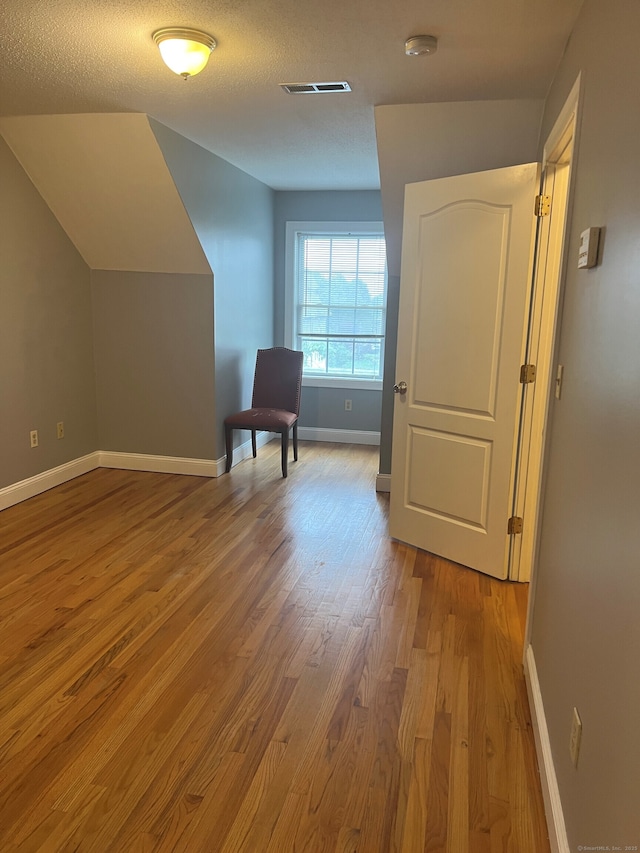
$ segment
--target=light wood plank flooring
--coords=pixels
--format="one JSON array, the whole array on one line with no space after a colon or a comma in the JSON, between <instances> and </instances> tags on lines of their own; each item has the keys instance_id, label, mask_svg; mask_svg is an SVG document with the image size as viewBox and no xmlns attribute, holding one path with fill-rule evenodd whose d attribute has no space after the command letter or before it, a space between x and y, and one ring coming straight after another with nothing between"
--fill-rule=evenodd
<instances>
[{"instance_id":1,"label":"light wood plank flooring","mask_svg":"<svg viewBox=\"0 0 640 853\"><path fill-rule=\"evenodd\" d=\"M521 663L526 587L498 582L388 539L386 533L387 497L374 493L377 448L304 443L286 481L280 477L276 442L219 480L100 469L0 513L0 851L183 851L187 853L509 853L548 853L548 846Z\"/></svg>"}]
</instances>

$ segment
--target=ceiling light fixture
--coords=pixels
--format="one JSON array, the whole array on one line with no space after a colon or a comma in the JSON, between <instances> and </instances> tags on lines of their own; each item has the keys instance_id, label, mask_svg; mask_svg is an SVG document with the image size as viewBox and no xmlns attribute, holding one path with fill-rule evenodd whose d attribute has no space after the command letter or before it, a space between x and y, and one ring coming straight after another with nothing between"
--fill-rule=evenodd
<instances>
[{"instance_id":1,"label":"ceiling light fixture","mask_svg":"<svg viewBox=\"0 0 640 853\"><path fill-rule=\"evenodd\" d=\"M181 76L186 80L202 71L207 64L210 55L216 45L215 39L207 33L198 30L186 28L165 28L152 33L153 41L157 44L164 62L175 73Z\"/></svg>"},{"instance_id":2,"label":"ceiling light fixture","mask_svg":"<svg viewBox=\"0 0 640 853\"><path fill-rule=\"evenodd\" d=\"M437 51L438 40L435 36L429 35L420 35L409 37L405 43L405 53L409 56L418 56L432 54Z\"/></svg>"}]
</instances>

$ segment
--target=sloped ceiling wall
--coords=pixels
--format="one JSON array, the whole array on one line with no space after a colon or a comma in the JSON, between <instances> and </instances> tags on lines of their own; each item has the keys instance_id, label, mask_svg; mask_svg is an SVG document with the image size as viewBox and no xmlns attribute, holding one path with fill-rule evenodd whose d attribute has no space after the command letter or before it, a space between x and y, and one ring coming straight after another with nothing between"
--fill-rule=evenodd
<instances>
[{"instance_id":1,"label":"sloped ceiling wall","mask_svg":"<svg viewBox=\"0 0 640 853\"><path fill-rule=\"evenodd\" d=\"M210 274L211 270L146 116L141 114L84 114L80 115L27 116L0 119L0 132L50 208L91 269L170 273L191 273Z\"/></svg>"}]
</instances>

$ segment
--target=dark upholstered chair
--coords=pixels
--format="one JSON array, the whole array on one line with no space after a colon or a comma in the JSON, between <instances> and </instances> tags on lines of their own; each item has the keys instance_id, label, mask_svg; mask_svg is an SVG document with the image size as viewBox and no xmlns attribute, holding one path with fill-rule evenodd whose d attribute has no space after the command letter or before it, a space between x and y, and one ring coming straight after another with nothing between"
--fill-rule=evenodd
<instances>
[{"instance_id":1,"label":"dark upholstered chair","mask_svg":"<svg viewBox=\"0 0 640 853\"><path fill-rule=\"evenodd\" d=\"M276 347L269 349L258 349L257 354L251 408L231 415L225 418L226 472L231 471L233 452L233 429L251 430L253 458L257 456L256 443L256 431L260 430L281 433L281 445L282 474L286 479L289 438L289 432L293 427L293 439L294 461L298 458L297 422L299 412L303 363L303 352L281 347Z\"/></svg>"}]
</instances>

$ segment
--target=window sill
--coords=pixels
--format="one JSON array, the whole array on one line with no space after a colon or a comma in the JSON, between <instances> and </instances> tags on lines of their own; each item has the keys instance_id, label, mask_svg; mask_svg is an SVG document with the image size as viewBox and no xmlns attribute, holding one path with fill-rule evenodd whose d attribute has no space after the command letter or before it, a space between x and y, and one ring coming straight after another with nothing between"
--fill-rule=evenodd
<instances>
[{"instance_id":1,"label":"window sill","mask_svg":"<svg viewBox=\"0 0 640 853\"><path fill-rule=\"evenodd\" d=\"M340 389L348 389L378 391L382 391L383 383L379 380L371 380L351 378L314 377L308 376L303 376L302 383L303 387L333 388Z\"/></svg>"}]
</instances>

